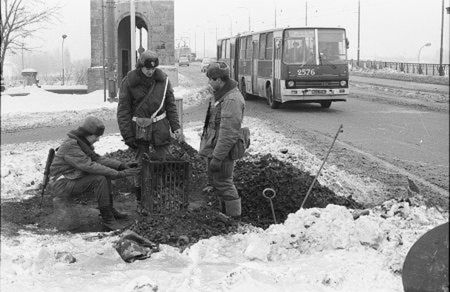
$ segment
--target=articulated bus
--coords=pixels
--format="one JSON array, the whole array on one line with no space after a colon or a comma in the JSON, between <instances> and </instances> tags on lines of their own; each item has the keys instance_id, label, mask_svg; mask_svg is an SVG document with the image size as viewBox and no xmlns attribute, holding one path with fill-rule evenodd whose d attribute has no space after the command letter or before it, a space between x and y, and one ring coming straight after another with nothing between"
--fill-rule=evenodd
<instances>
[{"instance_id":1,"label":"articulated bus","mask_svg":"<svg viewBox=\"0 0 450 292\"><path fill-rule=\"evenodd\" d=\"M249 95L254 95L266 98L269 105L274 109L286 102L295 101L299 102L318 103L325 108L329 108L333 101L346 101L346 96L349 92L348 85L349 73L347 61L347 54L348 44L345 29L341 28L328 28L307 27L303 28L280 28L258 32L253 32L219 40L217 44L217 62L225 62L230 68L230 77L239 82L239 87L245 98Z\"/></svg>"}]
</instances>

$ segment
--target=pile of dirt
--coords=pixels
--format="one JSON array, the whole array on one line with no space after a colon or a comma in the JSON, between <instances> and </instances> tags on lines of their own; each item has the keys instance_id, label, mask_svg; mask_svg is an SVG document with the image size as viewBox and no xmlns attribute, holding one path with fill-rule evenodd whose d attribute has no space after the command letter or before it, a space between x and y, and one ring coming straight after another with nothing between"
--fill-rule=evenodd
<instances>
[{"instance_id":1,"label":"pile of dirt","mask_svg":"<svg viewBox=\"0 0 450 292\"><path fill-rule=\"evenodd\" d=\"M262 196L262 191L266 188L273 188L276 192L276 197L272 200L278 224L284 222L289 214L298 210L314 177L300 170L291 164L281 161L270 155L258 156L247 155L244 159L236 162L235 173L235 183L242 198L242 216L238 219L232 219L220 213L219 202L213 193L202 193L202 189L207 185L207 174L204 160L199 156L197 151L185 143L174 143L170 148L170 156L167 160L182 160L190 162L192 176L190 183L189 200L191 204L189 208L168 214L152 214L148 215L135 213L131 216L134 221L130 229L156 243L163 243L183 248L202 239L217 235L235 232L241 223L266 228L273 223L273 218L269 200ZM37 195L27 200L16 202L2 202L2 223L8 222L16 226L15 230L28 224L37 224L52 213L52 196L45 196L41 209L39 205L40 198L38 192L34 191ZM316 182L305 204L305 208L318 207L324 208L329 204L343 205L352 208L362 208L352 199L337 196L329 189ZM130 194L132 190L131 180L127 179L114 180L114 201L116 206L123 210L131 210L135 204L134 195ZM131 150L119 150L105 155L123 161L135 159ZM95 200L83 199L76 203L95 208L96 204ZM83 198L95 197L87 195Z\"/></svg>"},{"instance_id":2,"label":"pile of dirt","mask_svg":"<svg viewBox=\"0 0 450 292\"><path fill-rule=\"evenodd\" d=\"M197 242L202 239L206 239L218 235L227 234L238 230L239 222L227 217L210 207L202 207L191 210L183 210L170 214L154 214L146 216L140 216L130 228L133 231L155 243L166 244L179 247L183 249L187 246Z\"/></svg>"},{"instance_id":3,"label":"pile of dirt","mask_svg":"<svg viewBox=\"0 0 450 292\"><path fill-rule=\"evenodd\" d=\"M192 171L192 177L189 197L191 202L202 201L200 208L180 211L172 214L140 216L132 227L132 230L154 242L177 246L194 243L201 239L216 235L229 233L237 230L238 223L245 223L265 229L274 222L269 200L262 196L262 191L266 188L273 188L277 193L273 201L274 210L278 223L284 222L289 214L295 212L299 209L312 182L314 177L300 170L291 164L279 160L271 155L257 156L247 155L243 160L237 161L235 169L235 183L242 200L242 217L236 220L224 216L219 212L221 208L216 197L212 194L202 193L202 188L206 186L207 178L205 163L198 155L197 151L186 143L172 145L170 149L171 155L169 159L190 161ZM330 204L342 205L357 209L363 207L352 199L338 196L332 191L316 182L304 206L305 208L318 207L322 208ZM132 159L133 155L129 150L113 152L110 156L119 159ZM125 191L130 188L130 185L124 185L125 180L115 186L120 190Z\"/></svg>"}]
</instances>

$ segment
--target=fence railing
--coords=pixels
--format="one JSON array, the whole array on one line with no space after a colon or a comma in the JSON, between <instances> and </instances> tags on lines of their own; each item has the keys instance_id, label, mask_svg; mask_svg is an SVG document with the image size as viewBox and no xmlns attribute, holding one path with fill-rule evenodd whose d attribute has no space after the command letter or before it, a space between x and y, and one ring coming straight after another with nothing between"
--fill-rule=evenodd
<instances>
[{"instance_id":1,"label":"fence railing","mask_svg":"<svg viewBox=\"0 0 450 292\"><path fill-rule=\"evenodd\" d=\"M357 60L352 60L347 61L353 67L357 67L371 69L378 69L389 68L401 72L416 74L426 75L443 76L449 76L449 64L442 64L442 68L443 74L440 74L440 64L414 63L395 62L375 61L359 61L359 67Z\"/></svg>"}]
</instances>

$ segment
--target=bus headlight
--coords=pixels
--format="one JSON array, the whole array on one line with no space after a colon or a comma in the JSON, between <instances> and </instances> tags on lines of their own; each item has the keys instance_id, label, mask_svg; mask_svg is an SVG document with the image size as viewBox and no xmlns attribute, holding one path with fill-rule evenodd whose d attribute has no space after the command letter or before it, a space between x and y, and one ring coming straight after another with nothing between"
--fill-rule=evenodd
<instances>
[{"instance_id":1,"label":"bus headlight","mask_svg":"<svg viewBox=\"0 0 450 292\"><path fill-rule=\"evenodd\" d=\"M295 82L291 80L287 82L287 87L294 87L295 83Z\"/></svg>"},{"instance_id":2,"label":"bus headlight","mask_svg":"<svg viewBox=\"0 0 450 292\"><path fill-rule=\"evenodd\" d=\"M341 80L343 81L340 81L340 85L343 87L346 86L347 82L345 80Z\"/></svg>"}]
</instances>

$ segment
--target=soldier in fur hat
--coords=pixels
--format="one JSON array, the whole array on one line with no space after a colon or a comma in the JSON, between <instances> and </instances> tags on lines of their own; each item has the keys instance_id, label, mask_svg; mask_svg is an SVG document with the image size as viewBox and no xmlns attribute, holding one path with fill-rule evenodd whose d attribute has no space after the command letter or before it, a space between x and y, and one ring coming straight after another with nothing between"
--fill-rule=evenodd
<instances>
[{"instance_id":1,"label":"soldier in fur hat","mask_svg":"<svg viewBox=\"0 0 450 292\"><path fill-rule=\"evenodd\" d=\"M136 69L129 72L123 80L121 84L117 114L118 123L121 134L126 144L135 151L137 160L141 161L144 153L149 154L150 145L155 151L153 158L160 160L165 160L168 152L171 136L170 131L172 131L176 139L183 140L182 133L175 101L173 90L166 74L158 68L159 62L157 54L153 51L147 50L141 54L136 65ZM137 200L140 201L141 195L141 177L136 177L134 181Z\"/></svg>"},{"instance_id":2,"label":"soldier in fur hat","mask_svg":"<svg viewBox=\"0 0 450 292\"><path fill-rule=\"evenodd\" d=\"M212 181L212 185L221 200L222 206L222 211L229 216L238 218L241 214L241 199L235 186L233 180L233 174L236 157L233 154L233 149L240 137L242 121L244 116L245 102L243 97L237 86L237 82L229 78L229 68L224 64L218 63L214 63L209 66L206 74L209 79L209 84L214 91L214 95L210 101L206 116L199 153L203 157L207 159L208 165L208 174Z\"/></svg>"}]
</instances>

